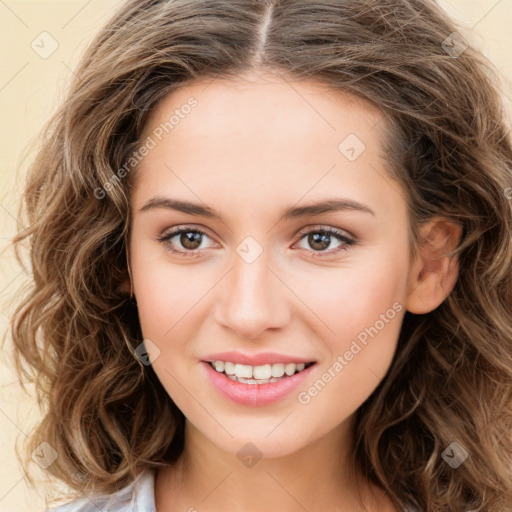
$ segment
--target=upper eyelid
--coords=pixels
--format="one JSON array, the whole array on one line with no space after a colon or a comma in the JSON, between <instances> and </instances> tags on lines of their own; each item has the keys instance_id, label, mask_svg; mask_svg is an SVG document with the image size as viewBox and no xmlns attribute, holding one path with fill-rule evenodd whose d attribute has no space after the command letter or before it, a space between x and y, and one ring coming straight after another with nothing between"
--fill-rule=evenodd
<instances>
[{"instance_id":1,"label":"upper eyelid","mask_svg":"<svg viewBox=\"0 0 512 512\"><path fill-rule=\"evenodd\" d=\"M182 226L177 226L164 230L160 236L160 237L175 236L183 232L200 232L201 234L205 234L211 238L213 238L209 233L209 232L206 228L202 227L184 225Z\"/></svg>"},{"instance_id":2,"label":"upper eyelid","mask_svg":"<svg viewBox=\"0 0 512 512\"><path fill-rule=\"evenodd\" d=\"M334 231L342 236L345 236L350 239L355 240L356 238L353 234L348 231L344 229L322 224L316 224L314 225L308 226L296 232L294 236L298 236L302 234L317 230L319 231L326 230Z\"/></svg>"}]
</instances>

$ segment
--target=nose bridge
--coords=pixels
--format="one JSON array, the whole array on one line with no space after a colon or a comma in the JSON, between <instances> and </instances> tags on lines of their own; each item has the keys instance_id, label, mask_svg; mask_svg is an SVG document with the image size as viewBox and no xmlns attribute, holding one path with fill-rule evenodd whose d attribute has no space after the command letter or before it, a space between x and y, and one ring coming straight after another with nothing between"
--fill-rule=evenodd
<instances>
[{"instance_id":1,"label":"nose bridge","mask_svg":"<svg viewBox=\"0 0 512 512\"><path fill-rule=\"evenodd\" d=\"M265 329L281 327L287 321L285 288L271 269L272 264L269 252L249 238L240 244L233 259L233 269L229 274L223 287L219 306L217 310L219 323L230 328L240 336L248 338L257 338Z\"/></svg>"}]
</instances>

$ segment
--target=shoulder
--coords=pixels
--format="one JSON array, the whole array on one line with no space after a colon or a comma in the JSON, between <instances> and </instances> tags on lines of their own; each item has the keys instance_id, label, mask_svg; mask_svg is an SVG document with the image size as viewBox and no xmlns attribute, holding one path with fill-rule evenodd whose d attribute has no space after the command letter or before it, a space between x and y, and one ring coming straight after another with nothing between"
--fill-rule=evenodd
<instances>
[{"instance_id":1,"label":"shoulder","mask_svg":"<svg viewBox=\"0 0 512 512\"><path fill-rule=\"evenodd\" d=\"M99 510L106 512L156 512L154 496L154 470L146 470L139 475L132 483L120 490L110 495L93 495L81 498L55 508L48 509L44 512L96 512Z\"/></svg>"}]
</instances>

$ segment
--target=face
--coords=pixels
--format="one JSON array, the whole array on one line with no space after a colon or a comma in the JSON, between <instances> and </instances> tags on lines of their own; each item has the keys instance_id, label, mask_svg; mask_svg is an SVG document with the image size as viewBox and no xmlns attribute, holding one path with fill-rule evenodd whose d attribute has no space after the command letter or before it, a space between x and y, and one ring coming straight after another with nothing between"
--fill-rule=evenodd
<instances>
[{"instance_id":1,"label":"face","mask_svg":"<svg viewBox=\"0 0 512 512\"><path fill-rule=\"evenodd\" d=\"M409 268L408 221L403 192L386 172L382 144L383 116L375 107L347 94L335 93L314 82L295 82L255 76L243 79L194 82L170 94L154 109L143 134L148 148L136 171L132 196L133 217L129 250L133 285L142 331L153 368L165 389L195 429L221 449L234 453L246 442L252 442L268 457L287 455L346 425L385 375L392 361L405 309ZM223 373L233 371L233 365L218 363L218 373L208 361L238 362L235 372L253 372L250 378L280 374L282 363L295 373L264 384L237 383ZM331 200L331 208L304 208ZM303 370L290 364L315 362ZM178 202L194 203L197 207L179 207Z\"/></svg>"}]
</instances>

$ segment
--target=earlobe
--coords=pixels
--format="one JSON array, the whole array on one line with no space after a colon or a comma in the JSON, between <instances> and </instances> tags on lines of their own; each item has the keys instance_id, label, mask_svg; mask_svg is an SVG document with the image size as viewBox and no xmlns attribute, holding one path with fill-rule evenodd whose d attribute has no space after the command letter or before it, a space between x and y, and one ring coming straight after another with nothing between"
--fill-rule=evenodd
<instances>
[{"instance_id":1,"label":"earlobe","mask_svg":"<svg viewBox=\"0 0 512 512\"><path fill-rule=\"evenodd\" d=\"M450 252L456 249L460 242L462 234L462 226L446 219L436 218L421 228L421 247L417 259L412 263L409 276L409 285L406 306L407 311L416 314L424 314L434 310L443 302L452 290L457 280L459 267L457 256L449 256Z\"/></svg>"}]
</instances>

